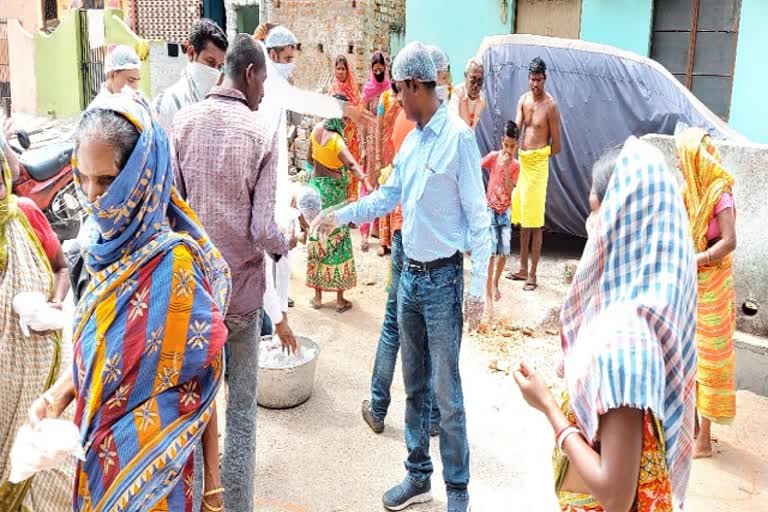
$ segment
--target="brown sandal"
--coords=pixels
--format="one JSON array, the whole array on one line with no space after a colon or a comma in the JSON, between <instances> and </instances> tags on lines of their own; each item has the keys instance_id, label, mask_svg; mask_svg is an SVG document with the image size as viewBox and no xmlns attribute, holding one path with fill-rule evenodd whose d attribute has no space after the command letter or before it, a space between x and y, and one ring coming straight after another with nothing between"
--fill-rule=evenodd
<instances>
[{"instance_id":1,"label":"brown sandal","mask_svg":"<svg viewBox=\"0 0 768 512\"><path fill-rule=\"evenodd\" d=\"M340 314L341 314L351 309L352 309L353 306L351 302L345 299L345 302L343 306L339 306L337 303L336 312Z\"/></svg>"}]
</instances>

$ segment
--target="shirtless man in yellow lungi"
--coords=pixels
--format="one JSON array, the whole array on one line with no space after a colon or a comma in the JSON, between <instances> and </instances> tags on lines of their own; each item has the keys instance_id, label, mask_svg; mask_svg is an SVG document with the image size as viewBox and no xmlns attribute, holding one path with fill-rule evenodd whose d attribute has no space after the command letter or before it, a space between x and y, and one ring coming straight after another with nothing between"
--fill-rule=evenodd
<instances>
[{"instance_id":1,"label":"shirtless man in yellow lungi","mask_svg":"<svg viewBox=\"0 0 768 512\"><path fill-rule=\"evenodd\" d=\"M537 57L529 64L529 83L530 91L521 96L518 104L516 124L520 127L521 141L519 154L520 172L518 183L512 196L512 223L521 225L521 238L520 267L518 272L507 276L512 280L525 281L524 290L533 291L537 286L537 269L542 247L546 197L549 168L549 157L557 154L561 148L560 114L558 106L554 98L543 90L546 79L546 64L542 59ZM529 248L533 238L530 271L528 265Z\"/></svg>"}]
</instances>

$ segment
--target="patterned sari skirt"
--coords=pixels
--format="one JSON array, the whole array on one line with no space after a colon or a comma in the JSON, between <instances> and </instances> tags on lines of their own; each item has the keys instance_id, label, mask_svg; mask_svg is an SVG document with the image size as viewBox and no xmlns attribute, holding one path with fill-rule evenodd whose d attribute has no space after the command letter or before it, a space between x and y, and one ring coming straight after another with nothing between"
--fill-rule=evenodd
<instances>
[{"instance_id":1,"label":"patterned sari skirt","mask_svg":"<svg viewBox=\"0 0 768 512\"><path fill-rule=\"evenodd\" d=\"M643 438L640 470L635 502L629 512L673 512L673 505L671 481L667 470L663 429L662 424L647 410L644 415ZM564 491L561 489L569 464L567 457L555 447L553 457L555 476L555 488L562 512L601 512L605 510L595 498L588 494ZM570 408L568 396L564 394L561 408L571 423L576 424L575 416Z\"/></svg>"},{"instance_id":2,"label":"patterned sari skirt","mask_svg":"<svg viewBox=\"0 0 768 512\"><path fill-rule=\"evenodd\" d=\"M356 272L349 226L341 226L334 230L326 240L321 240L310 238L307 247L307 266L306 283L308 287L318 290L327 291L346 291L356 286ZM307 185L313 187L321 194L323 209L345 204L347 197L348 178L345 171L342 179L323 177L313 177Z\"/></svg>"},{"instance_id":3,"label":"patterned sari skirt","mask_svg":"<svg viewBox=\"0 0 768 512\"><path fill-rule=\"evenodd\" d=\"M733 338L735 327L735 294L732 271L732 258L729 257L716 265L699 268L698 276L698 300L696 340L698 360L697 375L697 409L705 417L717 423L728 423L734 419L736 410L735 387L735 355Z\"/></svg>"}]
</instances>

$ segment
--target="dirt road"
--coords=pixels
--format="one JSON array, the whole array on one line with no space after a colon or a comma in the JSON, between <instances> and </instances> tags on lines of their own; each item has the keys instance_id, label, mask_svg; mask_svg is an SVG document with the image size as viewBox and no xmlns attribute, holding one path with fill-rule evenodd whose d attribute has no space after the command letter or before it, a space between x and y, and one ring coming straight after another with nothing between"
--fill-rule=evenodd
<instances>
[{"instance_id":1,"label":"dirt road","mask_svg":"<svg viewBox=\"0 0 768 512\"><path fill-rule=\"evenodd\" d=\"M296 333L314 338L321 346L314 396L301 407L285 411L259 410L257 491L257 510L261 512L371 512L383 510L380 495L404 476L403 460L406 455L403 437L404 393L399 369L392 389L393 399L383 435L373 434L360 418L360 401L369 397L370 379L385 303L386 264L376 256L374 243L367 255L356 251L360 285L348 295L356 307L339 316L329 294L326 308L316 311L307 306L311 293L303 284L303 258L297 253L291 295L297 303L288 315ZM510 376L489 369L489 364L500 357L515 363L523 356L543 371L551 383L559 344L558 338L538 332L534 338L507 330L464 339L461 362L471 455L470 492L474 511L557 511L550 460L553 434L543 417L525 405ZM768 427L768 400L740 391L738 398L738 417L731 427L714 429L719 439L715 459L695 462L686 511L768 511L768 450L764 444ZM562 282L564 260L575 255L566 253L543 260L537 292L523 292L519 283L502 282L503 300L496 313L508 325L531 325L545 319L562 298L566 286ZM416 512L445 511L446 503L437 441L430 446L436 470L432 480L434 503L411 508Z\"/></svg>"}]
</instances>

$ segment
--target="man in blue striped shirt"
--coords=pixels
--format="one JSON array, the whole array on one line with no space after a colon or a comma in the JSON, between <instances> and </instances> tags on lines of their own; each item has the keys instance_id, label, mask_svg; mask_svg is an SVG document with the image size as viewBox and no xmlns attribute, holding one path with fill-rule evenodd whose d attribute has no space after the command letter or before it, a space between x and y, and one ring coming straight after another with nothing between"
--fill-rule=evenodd
<instances>
[{"instance_id":1,"label":"man in blue striped shirt","mask_svg":"<svg viewBox=\"0 0 768 512\"><path fill-rule=\"evenodd\" d=\"M418 125L406 138L395 160L393 175L383 187L359 201L337 211L324 212L314 223L314 230L325 236L338 225L370 221L391 211L401 201L403 212L403 243L405 255L398 293L398 318L401 341L404 383L407 396L405 436L409 453L406 463L408 477L384 494L384 505L390 510L401 510L413 504L431 500L431 475L434 469L429 455L430 408L429 392L432 384L441 415L440 445L450 512L468 511L469 451L459 365L459 354L463 325L463 253L472 250L472 271L465 311L470 328L477 328L484 309L484 292L490 253L490 223L480 169L480 155L473 132L441 103L436 94L436 71L427 48L417 41L404 47L393 64L393 76L398 95L408 118Z\"/></svg>"}]
</instances>

